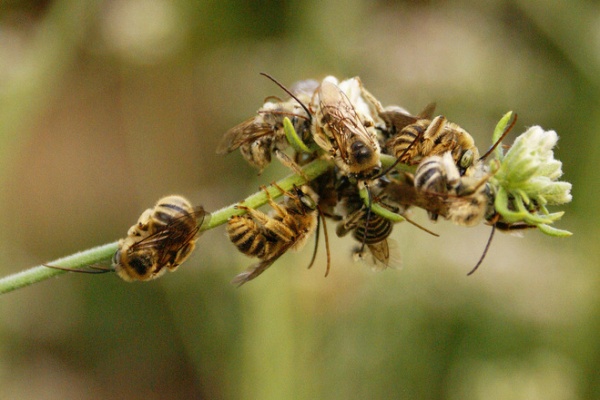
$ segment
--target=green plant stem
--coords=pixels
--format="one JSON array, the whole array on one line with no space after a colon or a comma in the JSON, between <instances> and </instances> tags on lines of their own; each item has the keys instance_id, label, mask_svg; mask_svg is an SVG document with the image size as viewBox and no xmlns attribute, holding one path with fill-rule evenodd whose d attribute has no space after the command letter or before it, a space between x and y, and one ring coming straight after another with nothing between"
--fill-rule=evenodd
<instances>
[{"instance_id":1,"label":"green plant stem","mask_svg":"<svg viewBox=\"0 0 600 400\"><path fill-rule=\"evenodd\" d=\"M109 264L118 247L118 242L113 242L83 251L49 262L47 265L65 268L80 269L100 264ZM65 270L40 265L5 277L0 280L0 295L65 273ZM296 185L301 185L307 182L306 178L311 180L326 172L328 168L332 166L332 162L322 159L317 159L302 168L304 176L293 174L276 182L278 186L285 190L290 190ZM201 227L202 231L209 230L225 223L231 216L243 214L245 212L236 208L237 202L212 213L210 217ZM255 208L259 207L267 202L267 194L261 190L242 201L247 207ZM283 194L276 186L269 186L268 190L273 199L279 197Z\"/></svg>"},{"instance_id":2,"label":"green plant stem","mask_svg":"<svg viewBox=\"0 0 600 400\"><path fill-rule=\"evenodd\" d=\"M117 241L80 252L53 261L47 264L69 268L79 268L105 262L111 259L118 246ZM68 271L53 268L49 268L43 265L40 265L12 275L0 279L0 294L5 293L63 274Z\"/></svg>"}]
</instances>

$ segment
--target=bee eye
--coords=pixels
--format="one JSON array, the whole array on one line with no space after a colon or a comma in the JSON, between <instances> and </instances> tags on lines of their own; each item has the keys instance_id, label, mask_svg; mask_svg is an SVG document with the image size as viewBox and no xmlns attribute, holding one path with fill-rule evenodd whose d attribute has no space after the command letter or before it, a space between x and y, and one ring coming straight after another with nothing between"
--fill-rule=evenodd
<instances>
[{"instance_id":1,"label":"bee eye","mask_svg":"<svg viewBox=\"0 0 600 400\"><path fill-rule=\"evenodd\" d=\"M315 203L309 196L303 195L300 198L301 203L307 208L313 210L316 208L316 204Z\"/></svg>"},{"instance_id":2,"label":"bee eye","mask_svg":"<svg viewBox=\"0 0 600 400\"><path fill-rule=\"evenodd\" d=\"M372 154L372 153L371 149L362 142L358 141L355 141L351 146L352 153L357 162L360 163L366 161L371 158Z\"/></svg>"},{"instance_id":3,"label":"bee eye","mask_svg":"<svg viewBox=\"0 0 600 400\"><path fill-rule=\"evenodd\" d=\"M112 263L114 267L120 263L121 251L122 250L118 249L113 256Z\"/></svg>"},{"instance_id":4,"label":"bee eye","mask_svg":"<svg viewBox=\"0 0 600 400\"><path fill-rule=\"evenodd\" d=\"M459 161L459 166L464 169L467 169L473 163L474 159L474 155L473 151L469 150L468 150L464 152Z\"/></svg>"}]
</instances>

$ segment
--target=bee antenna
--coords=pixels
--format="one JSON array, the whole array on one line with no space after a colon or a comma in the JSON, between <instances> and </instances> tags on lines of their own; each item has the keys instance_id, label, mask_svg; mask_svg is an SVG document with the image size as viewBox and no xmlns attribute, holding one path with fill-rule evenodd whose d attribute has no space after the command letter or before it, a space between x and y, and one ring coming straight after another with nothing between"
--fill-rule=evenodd
<instances>
[{"instance_id":1,"label":"bee antenna","mask_svg":"<svg viewBox=\"0 0 600 400\"><path fill-rule=\"evenodd\" d=\"M90 266L91 269L87 269L71 268L42 264L44 267L61 270L71 272L85 273L92 274L100 274L110 272L114 272L114 270L109 268L104 268L97 266Z\"/></svg>"},{"instance_id":2,"label":"bee antenna","mask_svg":"<svg viewBox=\"0 0 600 400\"><path fill-rule=\"evenodd\" d=\"M264 76L269 79L277 85L295 100L299 103L301 107L305 110L310 119L312 119L311 114L309 110L306 105L302 102L289 90L282 84L280 82L270 75L266 73L260 71L260 75Z\"/></svg>"},{"instance_id":3,"label":"bee antenna","mask_svg":"<svg viewBox=\"0 0 600 400\"><path fill-rule=\"evenodd\" d=\"M319 215L317 219L317 226L315 236L315 244L312 257L307 269L309 269L313 266L316 259L317 252L318 248L320 231L320 227L321 217L320 212Z\"/></svg>"},{"instance_id":4,"label":"bee antenna","mask_svg":"<svg viewBox=\"0 0 600 400\"><path fill-rule=\"evenodd\" d=\"M317 229L315 237L315 246L311 260L311 261L308 267L310 269L313 265L316 259L317 251L318 247L320 226L322 221L323 225L323 229L326 248L327 259L327 263L325 277L327 277L329 273L330 269L331 256L330 253L329 241L326 222L324 215L321 209L317 205L318 214L317 225Z\"/></svg>"},{"instance_id":5,"label":"bee antenna","mask_svg":"<svg viewBox=\"0 0 600 400\"><path fill-rule=\"evenodd\" d=\"M360 251L361 255L363 253L366 242L368 231L370 216L371 216L372 198L371 192L366 184L365 185L365 186L367 190L367 194L368 200L367 211L364 230Z\"/></svg>"},{"instance_id":6,"label":"bee antenna","mask_svg":"<svg viewBox=\"0 0 600 400\"><path fill-rule=\"evenodd\" d=\"M473 274L478 268L482 263L490 247L496 228L497 227L493 226L485 248L483 253L477 263L470 272L467 273L467 277Z\"/></svg>"},{"instance_id":7,"label":"bee antenna","mask_svg":"<svg viewBox=\"0 0 600 400\"><path fill-rule=\"evenodd\" d=\"M407 216L403 215L402 216L406 221L420 229L436 237L439 237L440 235L428 229L406 217Z\"/></svg>"},{"instance_id":8,"label":"bee antenna","mask_svg":"<svg viewBox=\"0 0 600 400\"><path fill-rule=\"evenodd\" d=\"M479 158L479 160L485 160L497 147L504 139L514 126L516 124L517 118L517 114L515 113L511 123L510 124L504 131L500 138L492 145L484 155Z\"/></svg>"}]
</instances>

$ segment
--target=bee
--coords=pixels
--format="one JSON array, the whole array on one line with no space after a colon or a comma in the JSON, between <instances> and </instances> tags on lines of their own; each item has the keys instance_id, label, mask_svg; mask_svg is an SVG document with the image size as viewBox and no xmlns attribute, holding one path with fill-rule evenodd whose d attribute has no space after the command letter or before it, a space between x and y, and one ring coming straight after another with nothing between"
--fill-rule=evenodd
<instances>
[{"instance_id":1,"label":"bee","mask_svg":"<svg viewBox=\"0 0 600 400\"><path fill-rule=\"evenodd\" d=\"M315 192L307 186L295 187L291 193L279 188L288 198L280 204L274 201L265 187L262 189L267 193L268 203L272 209L271 216L262 212L239 204L237 208L246 211L247 214L231 217L228 221L226 231L230 239L239 251L249 256L257 258L261 261L252 266L246 271L238 275L231 282L239 286L260 275L288 250L300 250L304 245L306 241L318 228L319 223L318 198ZM315 259L316 248L309 269ZM326 276L329 270L329 255L328 260Z\"/></svg>"},{"instance_id":2,"label":"bee","mask_svg":"<svg viewBox=\"0 0 600 400\"><path fill-rule=\"evenodd\" d=\"M194 209L188 200L178 195L171 195L160 199L154 208L148 209L141 215L137 223L130 228L126 237L120 240L118 249L113 257L112 264L114 269L118 276L127 281L145 281L157 278L167 271L175 271L190 255L194 248L199 235L199 228L206 219L207 214L202 207Z\"/></svg>"},{"instance_id":3,"label":"bee","mask_svg":"<svg viewBox=\"0 0 600 400\"><path fill-rule=\"evenodd\" d=\"M450 152L445 152L442 156L436 155L424 158L417 168L414 178L414 186L420 191L428 195L441 197L447 206L444 213L446 218L457 224L465 226L473 226L482 221L488 209L489 203L489 187L487 183L488 176L483 173L483 163L477 163L479 172L476 176L461 176L459 171ZM433 210L427 210L430 220L437 221L439 213Z\"/></svg>"},{"instance_id":4,"label":"bee","mask_svg":"<svg viewBox=\"0 0 600 400\"><path fill-rule=\"evenodd\" d=\"M113 256L111 268L99 266L91 266L87 269L77 269L46 265L48 267L72 272L91 273L97 273L116 272L119 277L126 281L146 281L154 279L164 274L167 270L174 271L191 255L199 235L200 228L204 222L208 221L209 215L202 207L193 208L187 199L177 195L170 195L159 200L155 207L144 211L135 225L131 226L125 238L119 240L117 250Z\"/></svg>"},{"instance_id":5,"label":"bee","mask_svg":"<svg viewBox=\"0 0 600 400\"><path fill-rule=\"evenodd\" d=\"M317 105L317 121L313 126L314 133L313 138L318 145L332 156L337 167L346 174L359 179L367 179L377 174L381 169L380 153L381 151L373 121L369 116L363 114L359 115L347 95L335 84L325 78L316 92L314 101Z\"/></svg>"},{"instance_id":6,"label":"bee","mask_svg":"<svg viewBox=\"0 0 600 400\"><path fill-rule=\"evenodd\" d=\"M283 121L285 117L289 117L295 130L304 139L310 130L311 118L309 113L293 99L285 102L266 102L258 111L257 115L241 123L227 131L217 149L217 154L227 154L239 148L242 155L248 163L259 169L259 175L265 167L269 165L274 154L286 165L290 164L289 157L283 152L288 145L283 127Z\"/></svg>"},{"instance_id":7,"label":"bee","mask_svg":"<svg viewBox=\"0 0 600 400\"><path fill-rule=\"evenodd\" d=\"M242 155L248 163L259 169L259 175L270 162L273 153L285 165L299 173L299 166L283 151L289 146L284 129L284 118L289 118L295 131L303 142L311 140L312 113L305 104L311 100L318 85L316 80L307 80L296 82L290 91L274 78L267 74L260 73L281 87L291 98L285 101L275 98L276 101L265 101L264 105L258 110L257 115L237 125L226 132L217 149L217 154L227 154L239 148Z\"/></svg>"},{"instance_id":8,"label":"bee","mask_svg":"<svg viewBox=\"0 0 600 400\"><path fill-rule=\"evenodd\" d=\"M490 176L483 162L500 144L516 123L517 115L515 114L511 122L497 140L482 157L478 158L472 165L471 174L462 176L451 156L447 152L441 156L432 156L424 159L419 165L414 177L414 183L417 194L411 197L410 191L404 191L400 194L410 198L414 204L426 209L432 218L436 220L438 213L460 225L472 226L478 223L483 219L492 229L483 253L476 264L466 275L472 275L482 263L491 245L496 230L513 233L536 227L523 222L511 223L504 220L494 207L495 194L488 182Z\"/></svg>"},{"instance_id":9,"label":"bee","mask_svg":"<svg viewBox=\"0 0 600 400\"><path fill-rule=\"evenodd\" d=\"M422 159L428 156L441 155L449 151L461 174L464 175L479 157L479 152L471 135L456 124L447 121L446 117L439 115L432 120L426 119L419 119L401 129L399 133L391 137L386 143L387 150L393 155L398 158L400 162L411 165L418 165Z\"/></svg>"},{"instance_id":10,"label":"bee","mask_svg":"<svg viewBox=\"0 0 600 400\"><path fill-rule=\"evenodd\" d=\"M352 231L352 237L362 244L353 250L354 257L360 259L365 259L366 254L363 248L363 243L369 251L372 257L371 263L376 270L382 270L390 266L390 250L388 240L393 228L393 223L389 220L375 214L370 215L367 208L363 206L346 217L343 221L339 223L336 229L336 233L338 237L342 237Z\"/></svg>"}]
</instances>

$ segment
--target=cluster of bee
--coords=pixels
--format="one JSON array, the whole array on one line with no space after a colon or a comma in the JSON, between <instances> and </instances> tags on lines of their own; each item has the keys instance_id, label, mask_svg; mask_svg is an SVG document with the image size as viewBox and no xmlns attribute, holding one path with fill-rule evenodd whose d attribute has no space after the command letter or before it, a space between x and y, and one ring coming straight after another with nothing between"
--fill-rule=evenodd
<instances>
[{"instance_id":1,"label":"cluster of bee","mask_svg":"<svg viewBox=\"0 0 600 400\"><path fill-rule=\"evenodd\" d=\"M226 230L229 238L239 251L260 261L234 278L233 283L241 285L259 276L287 251L301 249L309 237L315 233L316 245L309 267L315 262L321 221L327 247L327 275L331 264L325 218L337 222L336 233L340 238L349 234L356 240L353 256L372 265L375 270L399 265L397 257L392 254L390 235L396 222L407 220L406 211L413 206L425 209L433 222L442 217L460 225L472 226L486 220L494 229L510 230L530 227L506 223L493 209L494 194L488 182L490 175L484 161L493 148L481 158L470 134L441 115L434 117L435 104L430 104L415 117L398 106L383 107L357 77L340 82L335 77L327 77L321 82L310 80L299 82L288 89L266 74L290 96L288 100L269 98L255 116L230 129L224 136L217 153L226 154L238 149L247 162L261 171L270 163L273 155L286 166L303 176L303 166L318 158L331 159L331 167L324 173L301 186L286 190L275 184L275 188L286 198L281 202L275 202L267 188L263 187L271 210L268 214L241 203L235 207L243 213L228 218ZM148 281L175 269L189 257L194 248L202 225L211 216L201 207L194 208L184 197L174 195L161 198L154 208L147 209L119 243L110 269L80 270L80 272L115 272L126 281ZM413 172L392 168L398 163L414 168ZM385 157L394 161L384 169L382 161ZM475 269L482 262L489 243Z\"/></svg>"},{"instance_id":2,"label":"cluster of bee","mask_svg":"<svg viewBox=\"0 0 600 400\"><path fill-rule=\"evenodd\" d=\"M239 205L247 213L228 220L227 234L239 251L260 261L235 278L232 282L240 285L258 276L289 249L298 250L318 227L319 217L327 217L337 222L336 235L341 237L350 233L357 243L353 256L372 264L375 269L384 269L397 264L395 256L391 255L389 238L395 222L407 219L405 213L412 205L425 209L433 222L442 217L462 226L473 226L485 220L494 228L506 230L523 228L506 223L493 211L494 194L488 182L490 174L484 161L492 149L481 157L472 137L468 132L440 115L433 118L435 104L429 105L416 116L397 106L383 107L357 77L340 82L335 77L328 77L319 83L312 80L299 82L288 89L266 74L290 96L287 100L268 99L255 116L232 128L225 134L217 152L225 155L239 148L246 161L261 171L270 163L272 153L285 165L300 173L302 166L317 158L332 159L332 167L321 176L290 192L280 191L288 197L278 204L269 197L270 214ZM381 162L385 156L414 169L411 174L389 166L385 171Z\"/></svg>"}]
</instances>

